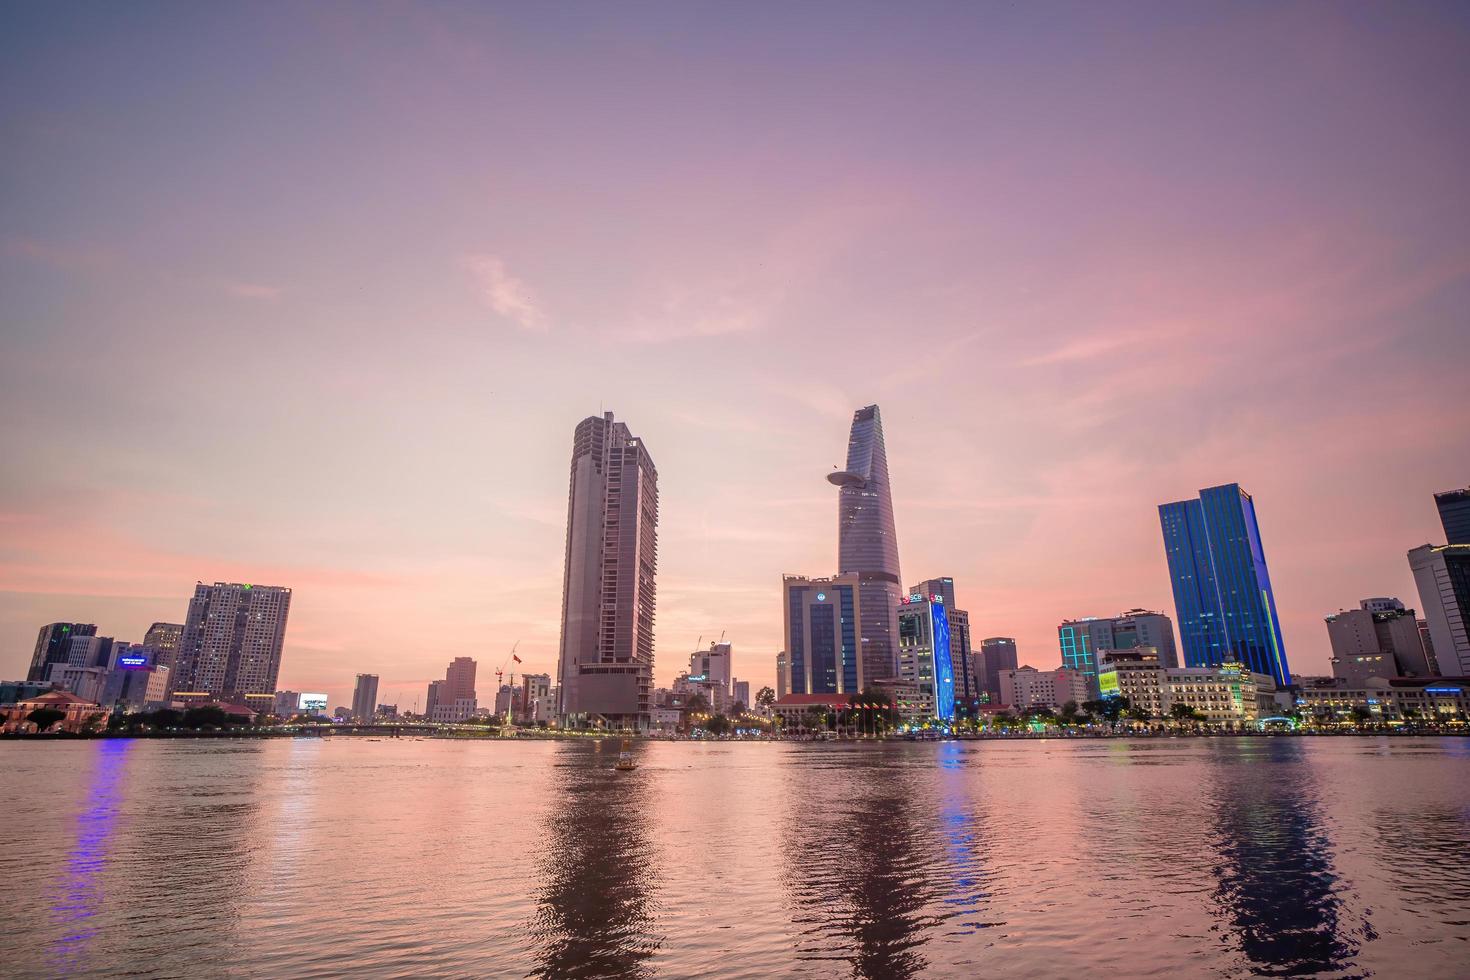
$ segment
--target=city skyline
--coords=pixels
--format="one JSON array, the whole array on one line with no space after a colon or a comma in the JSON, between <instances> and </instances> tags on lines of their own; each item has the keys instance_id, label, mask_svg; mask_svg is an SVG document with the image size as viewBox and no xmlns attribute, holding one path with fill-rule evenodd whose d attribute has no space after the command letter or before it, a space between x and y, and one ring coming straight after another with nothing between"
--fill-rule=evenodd
<instances>
[{"instance_id":1,"label":"city skyline","mask_svg":"<svg viewBox=\"0 0 1470 980\"><path fill-rule=\"evenodd\" d=\"M187 15L190 45L157 9L98 9L85 26L41 5L15 10L1 45L6 221L0 228L0 410L17 423L0 431L0 677L23 677L41 625L76 621L136 643L154 621L183 623L195 581L273 582L294 589L279 685L349 704L354 673L379 674L383 700L410 706L468 637L487 671L518 641L523 670L555 674L565 539L566 431L579 419L615 408L656 451L663 483L655 683L666 684L698 637L728 633L742 678L774 686L782 571L833 572L830 470L855 407L882 403L904 569L912 580L951 575L974 637L1015 636L1022 664L1053 668L1062 619L1146 607L1176 618L1154 508L1203 488L1238 481L1258 500L1292 670L1329 673L1324 617L1371 594L1421 606L1405 553L1444 540L1432 494L1466 486L1470 412L1457 397L1470 344L1461 320L1470 292L1470 130L1459 99L1466 69L1447 14L1427 6L1404 10L1077 8L1065 26L1034 10L900 12L878 10L835 33L817 11L782 11L782 45L728 13L584 12L595 24L573 37L535 9L411 8L391 27L357 15L197 8ZM1264 52L1243 75L1241 51Z\"/></svg>"}]
</instances>

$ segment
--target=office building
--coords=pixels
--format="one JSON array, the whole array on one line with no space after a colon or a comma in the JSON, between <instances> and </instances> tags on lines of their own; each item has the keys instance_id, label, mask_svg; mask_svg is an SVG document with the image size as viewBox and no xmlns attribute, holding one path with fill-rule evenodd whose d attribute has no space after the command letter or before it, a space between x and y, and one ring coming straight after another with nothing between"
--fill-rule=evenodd
<instances>
[{"instance_id":1,"label":"office building","mask_svg":"<svg viewBox=\"0 0 1470 980\"><path fill-rule=\"evenodd\" d=\"M862 658L859 627L863 604L862 580L856 572L827 578L812 578L790 575L783 576L783 607L787 661L784 687L788 694L858 694L871 682L866 672L867 662Z\"/></svg>"},{"instance_id":2,"label":"office building","mask_svg":"<svg viewBox=\"0 0 1470 980\"><path fill-rule=\"evenodd\" d=\"M1065 668L1049 671L1040 671L1028 665L1019 668L1002 670L999 674L1000 702L1018 713L1033 708L1061 709L1070 701L1080 705L1091 698L1089 680L1080 670Z\"/></svg>"},{"instance_id":3,"label":"office building","mask_svg":"<svg viewBox=\"0 0 1470 980\"><path fill-rule=\"evenodd\" d=\"M520 693L520 703L522 716L528 721L535 721L535 708L538 702L546 700L552 689L551 676L545 673L523 675Z\"/></svg>"},{"instance_id":4,"label":"office building","mask_svg":"<svg viewBox=\"0 0 1470 980\"><path fill-rule=\"evenodd\" d=\"M68 645L66 663L73 667L92 667L107 668L111 662L113 649L115 642L113 638L90 635L85 636L73 635Z\"/></svg>"},{"instance_id":5,"label":"office building","mask_svg":"<svg viewBox=\"0 0 1470 980\"><path fill-rule=\"evenodd\" d=\"M53 623L42 627L39 631L38 638L26 679L33 682L44 682L49 677L51 666L68 662L71 641L74 636L95 636L97 628L95 624L71 623Z\"/></svg>"},{"instance_id":6,"label":"office building","mask_svg":"<svg viewBox=\"0 0 1470 980\"><path fill-rule=\"evenodd\" d=\"M1454 723L1470 715L1470 677L1400 678L1387 679L1374 677L1357 684L1348 684L1341 681L1300 686L1295 693L1295 703L1302 717L1318 724L1331 723L1358 724L1358 712L1367 711L1370 723Z\"/></svg>"},{"instance_id":7,"label":"office building","mask_svg":"<svg viewBox=\"0 0 1470 980\"><path fill-rule=\"evenodd\" d=\"M1421 617L1417 622L1421 643L1424 651L1426 660L1429 665L1431 675L1442 675L1443 671L1438 664L1427 620Z\"/></svg>"},{"instance_id":8,"label":"office building","mask_svg":"<svg viewBox=\"0 0 1470 980\"><path fill-rule=\"evenodd\" d=\"M1446 543L1452 545L1470 545L1470 487L1435 494L1435 502L1446 537Z\"/></svg>"},{"instance_id":9,"label":"office building","mask_svg":"<svg viewBox=\"0 0 1470 980\"><path fill-rule=\"evenodd\" d=\"M154 622L144 635L143 645L156 650L155 662L158 665L175 669L185 625L161 622Z\"/></svg>"},{"instance_id":10,"label":"office building","mask_svg":"<svg viewBox=\"0 0 1470 980\"><path fill-rule=\"evenodd\" d=\"M732 684L732 703L739 703L748 711L754 710L755 706L751 700L751 686L749 681L735 680Z\"/></svg>"},{"instance_id":11,"label":"office building","mask_svg":"<svg viewBox=\"0 0 1470 980\"><path fill-rule=\"evenodd\" d=\"M1371 677L1391 678L1400 676L1427 677L1435 673L1424 650L1415 611L1408 609L1397 599L1376 598L1362 600L1358 609L1342 610L1325 618L1332 654L1333 677L1343 682L1358 686Z\"/></svg>"},{"instance_id":12,"label":"office building","mask_svg":"<svg viewBox=\"0 0 1470 980\"><path fill-rule=\"evenodd\" d=\"M106 693L108 669L104 666L63 663L51 664L48 679L54 688L70 692L90 702L101 703Z\"/></svg>"},{"instance_id":13,"label":"office building","mask_svg":"<svg viewBox=\"0 0 1470 980\"><path fill-rule=\"evenodd\" d=\"M458 722L467 720L474 716L478 707L476 685L477 662L470 657L457 657L447 666L445 679L431 682L428 687L424 714L427 720L437 722Z\"/></svg>"},{"instance_id":14,"label":"office building","mask_svg":"<svg viewBox=\"0 0 1470 980\"><path fill-rule=\"evenodd\" d=\"M1449 674L1470 676L1470 604L1470 543L1435 546L1427 544L1409 551L1408 558L1420 597L1421 606L1431 639L1433 654L1440 671Z\"/></svg>"},{"instance_id":15,"label":"office building","mask_svg":"<svg viewBox=\"0 0 1470 980\"><path fill-rule=\"evenodd\" d=\"M1167 615L1143 609L1133 609L1114 617L1086 617L1064 621L1057 627L1062 666L1081 672L1087 677L1093 698L1097 696L1097 666L1105 652L1149 647L1157 651L1160 663L1167 667L1178 666L1173 623Z\"/></svg>"},{"instance_id":16,"label":"office building","mask_svg":"<svg viewBox=\"0 0 1470 980\"><path fill-rule=\"evenodd\" d=\"M287 719L297 714L300 692L288 690L274 692L272 713L283 719Z\"/></svg>"},{"instance_id":17,"label":"office building","mask_svg":"<svg viewBox=\"0 0 1470 980\"><path fill-rule=\"evenodd\" d=\"M370 723L375 720L378 693L379 677L375 674L357 674L351 709L351 716L360 723Z\"/></svg>"},{"instance_id":18,"label":"office building","mask_svg":"<svg viewBox=\"0 0 1470 980\"><path fill-rule=\"evenodd\" d=\"M170 667L152 661L153 649L145 646L135 646L130 650L120 654L115 651L113 665L106 674L100 703L112 709L135 712L155 709L166 705Z\"/></svg>"},{"instance_id":19,"label":"office building","mask_svg":"<svg viewBox=\"0 0 1470 980\"><path fill-rule=\"evenodd\" d=\"M570 473L568 524L558 676L561 715L567 725L641 729L648 728L654 649L655 584L658 507L657 471L645 445L611 414L584 419L575 430Z\"/></svg>"},{"instance_id":20,"label":"office building","mask_svg":"<svg viewBox=\"0 0 1470 980\"><path fill-rule=\"evenodd\" d=\"M729 690L732 679L732 651L731 644L723 642L712 642L708 650L695 652L691 655L689 672L692 677L702 677Z\"/></svg>"},{"instance_id":21,"label":"office building","mask_svg":"<svg viewBox=\"0 0 1470 980\"><path fill-rule=\"evenodd\" d=\"M950 576L925 580L907 590L909 595L936 595L941 597L946 609L950 632L951 653L955 675L957 705L972 705L980 699L984 679L973 644L968 612L958 608L953 580Z\"/></svg>"},{"instance_id":22,"label":"office building","mask_svg":"<svg viewBox=\"0 0 1470 980\"><path fill-rule=\"evenodd\" d=\"M1001 697L1000 676L1003 671L1017 669L1018 665L1016 639L1007 637L993 637L982 640L980 657L984 681L984 690L991 701L1004 703Z\"/></svg>"},{"instance_id":23,"label":"office building","mask_svg":"<svg viewBox=\"0 0 1470 980\"><path fill-rule=\"evenodd\" d=\"M776 656L776 676L775 691L777 699L784 697L789 691L789 663L787 651L782 650Z\"/></svg>"},{"instance_id":24,"label":"office building","mask_svg":"<svg viewBox=\"0 0 1470 980\"><path fill-rule=\"evenodd\" d=\"M1229 662L1243 662L1249 670L1270 675L1278 687L1290 684L1290 672L1279 626L1279 617L1265 557L1253 499L1238 483L1203 489L1198 498L1159 505L1159 513L1186 664L1192 667L1217 666Z\"/></svg>"},{"instance_id":25,"label":"office building","mask_svg":"<svg viewBox=\"0 0 1470 980\"><path fill-rule=\"evenodd\" d=\"M171 681L174 695L181 699L202 698L239 703L259 712L272 709L292 594L290 588L219 582L209 585L198 583L190 602Z\"/></svg>"},{"instance_id":26,"label":"office building","mask_svg":"<svg viewBox=\"0 0 1470 980\"><path fill-rule=\"evenodd\" d=\"M955 719L955 675L951 653L951 636L943 596L914 594L903 598L898 611L899 660L899 679L913 685L917 689L924 716L947 722Z\"/></svg>"},{"instance_id":27,"label":"office building","mask_svg":"<svg viewBox=\"0 0 1470 980\"><path fill-rule=\"evenodd\" d=\"M839 487L839 540L838 571L840 575L856 574L860 583L860 636L863 679L870 681L897 675L897 609L903 597L891 489L879 407L873 404L855 412L851 428L845 469L829 474L828 481Z\"/></svg>"}]
</instances>

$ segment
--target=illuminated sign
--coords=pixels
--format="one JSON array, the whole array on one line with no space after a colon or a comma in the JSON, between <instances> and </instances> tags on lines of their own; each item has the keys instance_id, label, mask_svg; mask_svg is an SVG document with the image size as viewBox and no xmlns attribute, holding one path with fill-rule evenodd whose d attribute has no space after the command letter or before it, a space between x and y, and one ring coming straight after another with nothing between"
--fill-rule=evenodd
<instances>
[{"instance_id":1,"label":"illuminated sign","mask_svg":"<svg viewBox=\"0 0 1470 980\"><path fill-rule=\"evenodd\" d=\"M1462 689L1458 687L1426 687L1424 692L1432 694L1443 694L1456 695L1460 694Z\"/></svg>"},{"instance_id":2,"label":"illuminated sign","mask_svg":"<svg viewBox=\"0 0 1470 980\"><path fill-rule=\"evenodd\" d=\"M1102 695L1107 696L1117 696L1120 692L1117 671L1109 671L1098 674L1099 687Z\"/></svg>"},{"instance_id":3,"label":"illuminated sign","mask_svg":"<svg viewBox=\"0 0 1470 980\"><path fill-rule=\"evenodd\" d=\"M326 693L301 693L298 697L298 710L304 713L325 713L327 709L328 697Z\"/></svg>"},{"instance_id":4,"label":"illuminated sign","mask_svg":"<svg viewBox=\"0 0 1470 980\"><path fill-rule=\"evenodd\" d=\"M147 656L122 656L118 658L118 665L123 668L136 668L149 665Z\"/></svg>"},{"instance_id":5,"label":"illuminated sign","mask_svg":"<svg viewBox=\"0 0 1470 980\"><path fill-rule=\"evenodd\" d=\"M818 592L816 598L820 602L826 600L826 594L823 592Z\"/></svg>"}]
</instances>

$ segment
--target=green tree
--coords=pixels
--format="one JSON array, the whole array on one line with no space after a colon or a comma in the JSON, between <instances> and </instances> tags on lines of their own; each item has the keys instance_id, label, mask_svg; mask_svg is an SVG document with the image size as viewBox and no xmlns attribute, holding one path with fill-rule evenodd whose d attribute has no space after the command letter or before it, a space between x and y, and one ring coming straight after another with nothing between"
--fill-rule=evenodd
<instances>
[{"instance_id":1,"label":"green tree","mask_svg":"<svg viewBox=\"0 0 1470 980\"><path fill-rule=\"evenodd\" d=\"M1175 702L1170 706L1169 717L1176 722L1197 724L1206 720L1205 716L1193 706L1182 702Z\"/></svg>"},{"instance_id":2,"label":"green tree","mask_svg":"<svg viewBox=\"0 0 1470 980\"><path fill-rule=\"evenodd\" d=\"M757 705L764 710L769 710L776 700L776 695L774 690L769 686L764 686L757 692L755 700Z\"/></svg>"},{"instance_id":3,"label":"green tree","mask_svg":"<svg viewBox=\"0 0 1470 980\"><path fill-rule=\"evenodd\" d=\"M42 707L33 710L26 715L26 720L36 725L37 732L43 732L66 718L65 712L52 708Z\"/></svg>"},{"instance_id":4,"label":"green tree","mask_svg":"<svg viewBox=\"0 0 1470 980\"><path fill-rule=\"evenodd\" d=\"M729 707L726 712L727 716L732 719L737 719L743 716L746 712L746 705L741 701L737 699Z\"/></svg>"},{"instance_id":5,"label":"green tree","mask_svg":"<svg viewBox=\"0 0 1470 980\"><path fill-rule=\"evenodd\" d=\"M1356 724L1361 725L1365 724L1371 720L1373 716L1371 711L1365 707L1360 705L1354 706L1351 710L1351 714Z\"/></svg>"},{"instance_id":6,"label":"green tree","mask_svg":"<svg viewBox=\"0 0 1470 980\"><path fill-rule=\"evenodd\" d=\"M1082 707L1091 714L1100 717L1110 725L1114 725L1132 705L1127 698L1115 696L1084 702Z\"/></svg>"},{"instance_id":7,"label":"green tree","mask_svg":"<svg viewBox=\"0 0 1470 980\"><path fill-rule=\"evenodd\" d=\"M724 715L718 714L712 714L700 724L702 728L714 735L721 735L728 734L732 727L730 719Z\"/></svg>"}]
</instances>

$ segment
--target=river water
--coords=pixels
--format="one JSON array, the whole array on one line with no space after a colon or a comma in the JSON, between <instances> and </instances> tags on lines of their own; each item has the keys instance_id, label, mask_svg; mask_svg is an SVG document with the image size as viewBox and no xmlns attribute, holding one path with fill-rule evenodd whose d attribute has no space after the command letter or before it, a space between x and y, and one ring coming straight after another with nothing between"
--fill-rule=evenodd
<instances>
[{"instance_id":1,"label":"river water","mask_svg":"<svg viewBox=\"0 0 1470 980\"><path fill-rule=\"evenodd\" d=\"M0 916L6 948L0 976L333 976L1082 977L1319 976L1456 977L1470 976L1470 739L1275 738L848 744L636 743L637 771L613 772L618 743L336 739L84 741L0 744L7 798L0 819Z\"/></svg>"}]
</instances>

